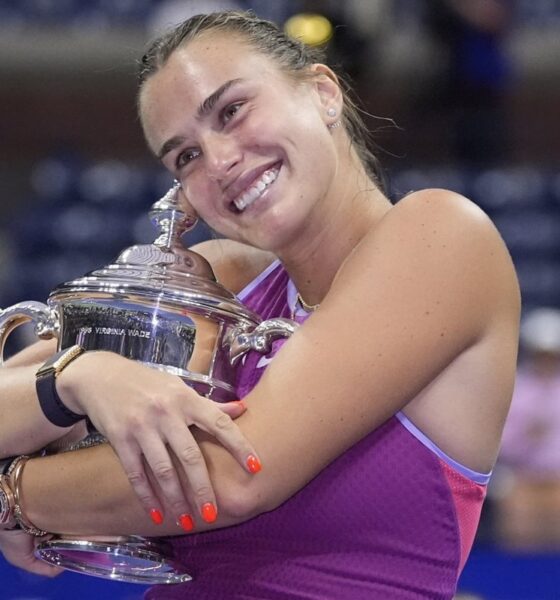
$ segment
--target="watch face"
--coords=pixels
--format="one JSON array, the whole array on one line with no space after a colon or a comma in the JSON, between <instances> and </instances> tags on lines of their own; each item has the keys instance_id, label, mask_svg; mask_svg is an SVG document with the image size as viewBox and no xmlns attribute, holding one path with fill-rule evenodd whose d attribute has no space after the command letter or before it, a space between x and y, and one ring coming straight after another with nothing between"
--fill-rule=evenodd
<instances>
[{"instance_id":1,"label":"watch face","mask_svg":"<svg viewBox=\"0 0 560 600\"><path fill-rule=\"evenodd\" d=\"M0 524L3 524L9 521L10 515L10 505L8 497L4 488L4 477L2 476L0 480Z\"/></svg>"}]
</instances>

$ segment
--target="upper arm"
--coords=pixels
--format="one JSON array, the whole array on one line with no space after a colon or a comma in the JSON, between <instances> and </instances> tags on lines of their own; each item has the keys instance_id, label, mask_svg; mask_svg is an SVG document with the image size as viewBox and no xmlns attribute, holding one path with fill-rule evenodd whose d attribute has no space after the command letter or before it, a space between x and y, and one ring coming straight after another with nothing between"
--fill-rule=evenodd
<instances>
[{"instance_id":1,"label":"upper arm","mask_svg":"<svg viewBox=\"0 0 560 600\"><path fill-rule=\"evenodd\" d=\"M217 280L227 289L234 293L238 293L254 278L273 262L275 256L269 253L232 240L224 239L211 239L192 246L190 249L206 258L212 267Z\"/></svg>"},{"instance_id":2,"label":"upper arm","mask_svg":"<svg viewBox=\"0 0 560 600\"><path fill-rule=\"evenodd\" d=\"M504 297L515 292L514 276L507 253L494 227L480 210L463 199L444 192L435 192L407 200L390 211L374 232L363 240L343 266L321 306L286 343L269 366L258 384L246 399L248 410L238 421L244 432L259 451L264 470L247 485L247 494L262 498L263 506L269 508L287 499L339 455L402 408L459 356L479 342L510 301Z\"/></svg>"}]
</instances>

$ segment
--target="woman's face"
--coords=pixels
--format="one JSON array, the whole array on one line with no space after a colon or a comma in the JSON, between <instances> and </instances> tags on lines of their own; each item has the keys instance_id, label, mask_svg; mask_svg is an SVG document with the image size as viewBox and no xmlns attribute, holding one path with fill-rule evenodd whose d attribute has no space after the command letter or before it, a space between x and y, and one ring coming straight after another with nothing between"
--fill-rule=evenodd
<instances>
[{"instance_id":1,"label":"woman's face","mask_svg":"<svg viewBox=\"0 0 560 600\"><path fill-rule=\"evenodd\" d=\"M319 66L314 81L296 83L284 74L270 58L256 51L232 35L206 33L174 52L163 67L145 83L140 98L141 116L148 144L170 172L180 181L189 200L200 216L214 229L225 236L268 250L279 252L299 239L311 222L327 218L320 209L326 198L336 169L335 145L326 124L335 120L326 114L329 107L339 108L339 89Z\"/></svg>"}]
</instances>

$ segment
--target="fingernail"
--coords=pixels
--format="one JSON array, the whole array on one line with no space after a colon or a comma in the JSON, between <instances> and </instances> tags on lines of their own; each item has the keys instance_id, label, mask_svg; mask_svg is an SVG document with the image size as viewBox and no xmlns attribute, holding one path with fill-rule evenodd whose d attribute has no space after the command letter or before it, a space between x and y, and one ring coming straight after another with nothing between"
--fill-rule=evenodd
<instances>
[{"instance_id":1,"label":"fingernail","mask_svg":"<svg viewBox=\"0 0 560 600\"><path fill-rule=\"evenodd\" d=\"M246 410L246 405L243 400L238 400L236 402L241 409Z\"/></svg>"},{"instance_id":2,"label":"fingernail","mask_svg":"<svg viewBox=\"0 0 560 600\"><path fill-rule=\"evenodd\" d=\"M189 514L183 514L179 516L178 523L186 532L191 532L194 528L194 522L192 518Z\"/></svg>"},{"instance_id":3,"label":"fingernail","mask_svg":"<svg viewBox=\"0 0 560 600\"><path fill-rule=\"evenodd\" d=\"M217 516L217 510L213 503L208 502L204 504L201 508L201 514L204 521L208 523L212 523L216 520Z\"/></svg>"},{"instance_id":4,"label":"fingernail","mask_svg":"<svg viewBox=\"0 0 560 600\"><path fill-rule=\"evenodd\" d=\"M250 472L254 474L259 472L262 468L262 466L258 458L251 454L252 455L249 455L246 461L247 466Z\"/></svg>"},{"instance_id":5,"label":"fingernail","mask_svg":"<svg viewBox=\"0 0 560 600\"><path fill-rule=\"evenodd\" d=\"M154 508L150 510L150 516L153 523L157 525L161 525L163 522L163 516L160 510Z\"/></svg>"}]
</instances>

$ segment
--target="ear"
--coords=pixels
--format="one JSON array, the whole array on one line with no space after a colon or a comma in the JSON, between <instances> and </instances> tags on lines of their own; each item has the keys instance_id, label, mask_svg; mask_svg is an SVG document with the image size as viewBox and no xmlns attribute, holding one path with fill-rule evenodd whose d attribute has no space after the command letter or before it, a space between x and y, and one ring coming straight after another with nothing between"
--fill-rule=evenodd
<instances>
[{"instance_id":1,"label":"ear","mask_svg":"<svg viewBox=\"0 0 560 600\"><path fill-rule=\"evenodd\" d=\"M316 63L311 66L312 78L312 83L317 93L318 106L324 116L325 123L330 126L341 118L344 103L343 94L336 74L327 66L320 63Z\"/></svg>"}]
</instances>

